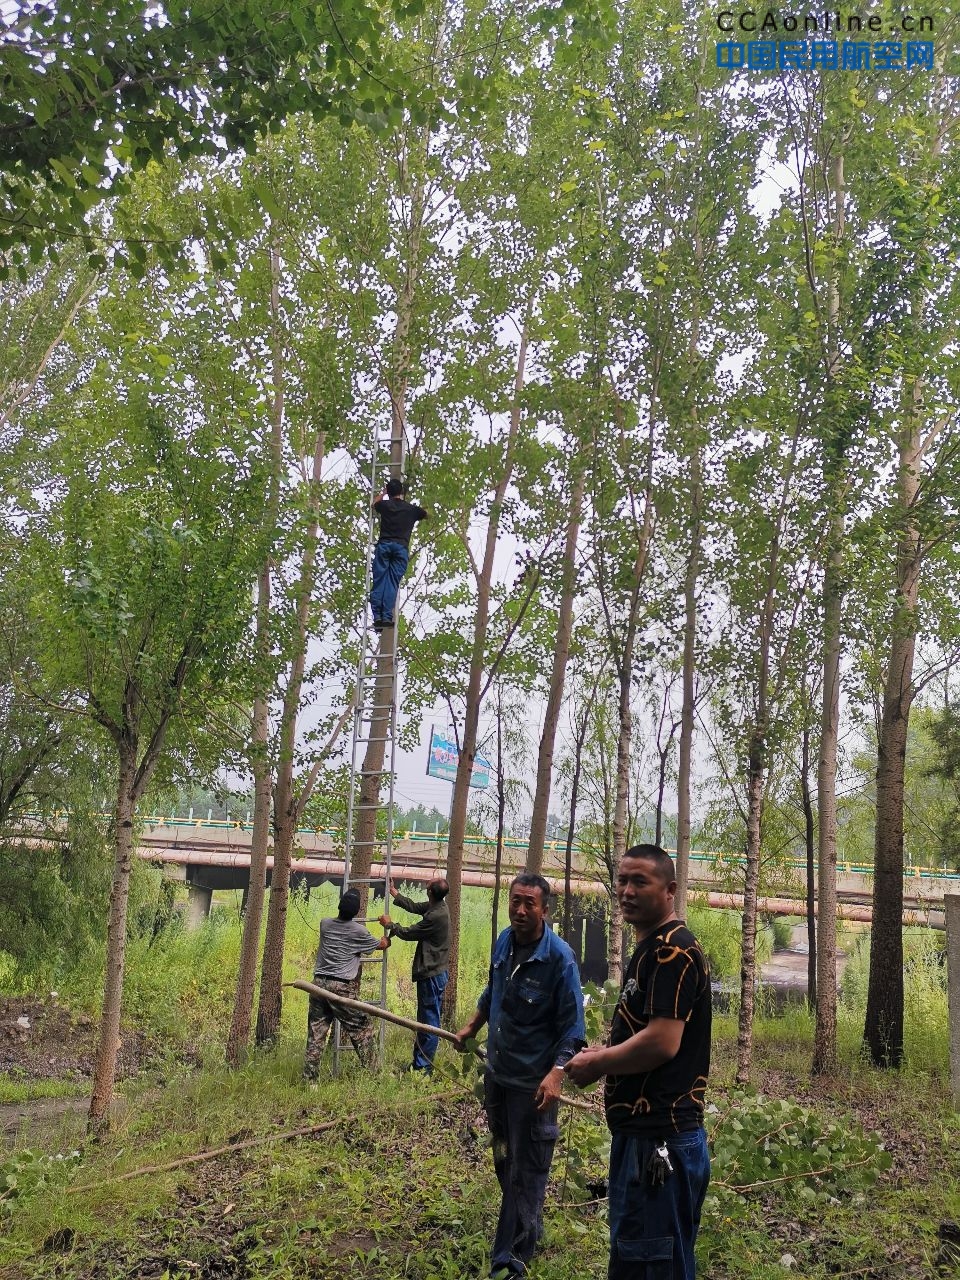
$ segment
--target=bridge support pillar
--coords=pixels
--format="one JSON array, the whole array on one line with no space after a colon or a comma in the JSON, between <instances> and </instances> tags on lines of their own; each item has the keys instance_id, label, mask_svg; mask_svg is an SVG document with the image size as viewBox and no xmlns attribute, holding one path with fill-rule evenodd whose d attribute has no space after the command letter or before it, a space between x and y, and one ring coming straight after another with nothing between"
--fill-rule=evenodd
<instances>
[{"instance_id":1,"label":"bridge support pillar","mask_svg":"<svg viewBox=\"0 0 960 1280\"><path fill-rule=\"evenodd\" d=\"M944 899L945 906L948 979L948 1013L951 1079L954 1107L960 1111L960 894L948 893Z\"/></svg>"},{"instance_id":2,"label":"bridge support pillar","mask_svg":"<svg viewBox=\"0 0 960 1280\"><path fill-rule=\"evenodd\" d=\"M185 922L186 928L191 931L201 928L209 916L212 899L212 890L208 888L191 883L188 887L188 901Z\"/></svg>"}]
</instances>

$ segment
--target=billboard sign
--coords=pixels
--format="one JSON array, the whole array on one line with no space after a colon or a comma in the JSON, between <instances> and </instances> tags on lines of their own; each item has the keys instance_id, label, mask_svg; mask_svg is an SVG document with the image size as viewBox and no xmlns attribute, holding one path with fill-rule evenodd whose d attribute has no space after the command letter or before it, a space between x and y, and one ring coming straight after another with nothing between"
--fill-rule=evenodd
<instances>
[{"instance_id":1,"label":"billboard sign","mask_svg":"<svg viewBox=\"0 0 960 1280\"><path fill-rule=\"evenodd\" d=\"M427 765L427 775L451 782L455 781L459 758L457 743L444 732L431 725L431 739ZM473 788L485 789L489 784L491 763L477 753L474 759L469 786Z\"/></svg>"}]
</instances>

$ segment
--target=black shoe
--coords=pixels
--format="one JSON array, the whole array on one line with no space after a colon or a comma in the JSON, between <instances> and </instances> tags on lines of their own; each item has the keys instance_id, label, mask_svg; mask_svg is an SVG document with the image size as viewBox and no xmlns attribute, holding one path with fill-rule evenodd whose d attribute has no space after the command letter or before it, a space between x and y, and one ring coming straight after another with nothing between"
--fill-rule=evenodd
<instances>
[{"instance_id":1,"label":"black shoe","mask_svg":"<svg viewBox=\"0 0 960 1280\"><path fill-rule=\"evenodd\" d=\"M372 625L374 631L378 633L382 631L385 625L384 620L379 618L374 618Z\"/></svg>"},{"instance_id":2,"label":"black shoe","mask_svg":"<svg viewBox=\"0 0 960 1280\"><path fill-rule=\"evenodd\" d=\"M380 628L393 627L394 625L394 620L391 616L391 618L385 618L380 620Z\"/></svg>"}]
</instances>

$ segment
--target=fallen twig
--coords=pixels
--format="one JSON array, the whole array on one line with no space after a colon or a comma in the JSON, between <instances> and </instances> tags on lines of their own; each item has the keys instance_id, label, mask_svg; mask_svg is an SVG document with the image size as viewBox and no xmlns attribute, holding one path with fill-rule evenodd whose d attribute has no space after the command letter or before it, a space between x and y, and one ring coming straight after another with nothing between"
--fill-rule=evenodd
<instances>
[{"instance_id":1,"label":"fallen twig","mask_svg":"<svg viewBox=\"0 0 960 1280\"><path fill-rule=\"evenodd\" d=\"M711 1180L711 1189L722 1188L738 1193L765 1188L770 1186L800 1179L817 1177L840 1170L845 1170L855 1168L871 1162L875 1158L872 1154L860 1160L839 1164L832 1164L816 1170L802 1171L773 1178L740 1185L736 1185L720 1180Z\"/></svg>"},{"instance_id":2,"label":"fallen twig","mask_svg":"<svg viewBox=\"0 0 960 1280\"><path fill-rule=\"evenodd\" d=\"M99 1182L68 1186L67 1190L73 1192L94 1190L113 1182L127 1180L147 1174L171 1171L184 1166L209 1160L222 1155L269 1143L315 1134L335 1127L338 1121L332 1121L317 1125L313 1125L291 1131L264 1135L201 1152L162 1164L142 1167L122 1173L112 1175L106 1179Z\"/></svg>"}]
</instances>

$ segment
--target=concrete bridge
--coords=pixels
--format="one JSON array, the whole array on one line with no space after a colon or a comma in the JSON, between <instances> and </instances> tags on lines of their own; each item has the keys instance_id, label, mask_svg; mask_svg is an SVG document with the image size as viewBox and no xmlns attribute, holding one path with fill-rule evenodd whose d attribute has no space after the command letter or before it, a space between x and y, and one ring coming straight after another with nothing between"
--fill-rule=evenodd
<instances>
[{"instance_id":1,"label":"concrete bridge","mask_svg":"<svg viewBox=\"0 0 960 1280\"><path fill-rule=\"evenodd\" d=\"M196 926L208 915L214 890L248 888L252 826L247 823L203 819L146 817L137 853L142 859L162 864L169 874L185 881L189 888L188 924ZM292 885L308 889L325 882L342 883L344 869L342 831L301 829L297 832L292 870ZM926 868L913 868L904 877L904 923L944 928L944 894L960 892L960 874ZM743 858L695 851L690 858L690 887L712 907L741 909ZM423 883L444 872L446 864L446 833L397 832L393 841L392 874L396 882ZM764 872L760 910L767 914L804 915L806 863L792 860ZM868 922L872 919L872 867L850 864L838 865L838 916ZM466 885L494 886L495 845L484 837L466 837L463 881ZM605 896L607 889L585 866L579 848L574 847L572 889L576 895ZM525 865L527 842L513 839L504 842L500 882L507 883ZM557 889L563 888L565 845L554 840L545 847L544 873ZM371 874L383 876L385 867L375 862ZM268 858L268 879L273 859Z\"/></svg>"}]
</instances>

